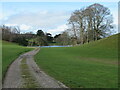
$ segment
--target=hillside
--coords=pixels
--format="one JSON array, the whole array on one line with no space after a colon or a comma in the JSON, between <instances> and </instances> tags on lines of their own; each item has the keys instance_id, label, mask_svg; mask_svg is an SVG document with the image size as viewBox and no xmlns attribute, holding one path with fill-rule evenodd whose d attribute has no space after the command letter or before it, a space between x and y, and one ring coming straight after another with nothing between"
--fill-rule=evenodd
<instances>
[{"instance_id":1,"label":"hillside","mask_svg":"<svg viewBox=\"0 0 120 90\"><path fill-rule=\"evenodd\" d=\"M84 44L84 45L72 47L67 47L49 48L41 48L41 50L35 57L37 63L44 71L58 80L59 80L65 84L69 87L73 87L96 88L115 88L119 86L117 86L118 80L118 34L93 42Z\"/></svg>"}]
</instances>

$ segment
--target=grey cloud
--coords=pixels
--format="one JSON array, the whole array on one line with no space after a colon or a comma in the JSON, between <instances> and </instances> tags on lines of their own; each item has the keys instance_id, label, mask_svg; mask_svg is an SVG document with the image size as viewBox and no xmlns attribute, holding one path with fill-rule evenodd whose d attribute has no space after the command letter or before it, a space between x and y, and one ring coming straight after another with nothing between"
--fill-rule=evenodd
<instances>
[{"instance_id":1,"label":"grey cloud","mask_svg":"<svg viewBox=\"0 0 120 90\"><path fill-rule=\"evenodd\" d=\"M3 20L4 25L5 24L7 23L14 24L19 24L17 25L25 24L38 27L42 27L45 28L50 27L52 28L57 26L61 24L65 24L63 23L67 22L68 18L69 18L70 14L65 12L53 12L41 11L37 13L26 12L22 12L18 14L14 15L13 15L9 17L8 18L7 20Z\"/></svg>"}]
</instances>

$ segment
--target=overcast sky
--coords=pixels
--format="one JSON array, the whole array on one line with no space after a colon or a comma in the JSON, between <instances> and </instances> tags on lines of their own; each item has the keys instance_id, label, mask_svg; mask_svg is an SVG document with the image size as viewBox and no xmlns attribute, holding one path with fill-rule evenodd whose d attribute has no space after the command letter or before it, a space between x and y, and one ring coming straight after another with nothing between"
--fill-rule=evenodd
<instances>
[{"instance_id":1,"label":"overcast sky","mask_svg":"<svg viewBox=\"0 0 120 90\"><path fill-rule=\"evenodd\" d=\"M48 32L53 34L54 35L59 33L63 31L69 27L65 24L69 23L67 21L69 18L72 12L75 10L83 8L95 3L96 2L3 2L2 5L2 14L4 15L0 15L0 20L2 20L2 23L0 24L4 24L8 26L19 26L21 30L21 32L29 32L31 31L35 33L38 29L42 29L44 32ZM116 32L118 29L117 30L118 20L118 3L116 2L98 2L101 4L110 9L113 16L114 22L114 23L116 26Z\"/></svg>"}]
</instances>

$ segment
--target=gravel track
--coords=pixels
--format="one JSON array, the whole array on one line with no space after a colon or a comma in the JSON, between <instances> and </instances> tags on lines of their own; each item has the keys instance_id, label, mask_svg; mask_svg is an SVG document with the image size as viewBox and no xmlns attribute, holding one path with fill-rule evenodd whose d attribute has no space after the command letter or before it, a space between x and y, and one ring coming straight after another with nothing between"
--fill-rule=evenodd
<instances>
[{"instance_id":1,"label":"gravel track","mask_svg":"<svg viewBox=\"0 0 120 90\"><path fill-rule=\"evenodd\" d=\"M21 62L25 57L26 61L26 65L28 66L28 69L31 75L35 80L38 83L36 84L40 86L38 87L45 88L67 88L64 84L56 80L48 75L38 67L34 60L34 55L38 53L40 49L41 48L37 48L35 49L32 51L31 51L19 56L10 66L5 76L3 83L3 88L22 88L25 82L24 78L22 78L22 74L21 70L22 71L20 67L21 66ZM39 88L37 87L32 87L35 88Z\"/></svg>"}]
</instances>

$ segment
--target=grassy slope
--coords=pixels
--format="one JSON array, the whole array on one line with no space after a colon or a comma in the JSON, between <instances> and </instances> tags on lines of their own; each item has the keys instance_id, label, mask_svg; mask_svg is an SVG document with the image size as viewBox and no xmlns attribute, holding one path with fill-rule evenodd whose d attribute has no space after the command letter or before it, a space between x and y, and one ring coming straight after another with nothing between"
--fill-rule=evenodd
<instances>
[{"instance_id":1,"label":"grassy slope","mask_svg":"<svg viewBox=\"0 0 120 90\"><path fill-rule=\"evenodd\" d=\"M32 48L28 48L26 47L20 46L16 44L4 41L2 41L2 75L4 76L5 73L9 65L21 54L28 51L32 50Z\"/></svg>"},{"instance_id":2,"label":"grassy slope","mask_svg":"<svg viewBox=\"0 0 120 90\"><path fill-rule=\"evenodd\" d=\"M0 82L2 78L2 41L0 39Z\"/></svg>"},{"instance_id":3,"label":"grassy slope","mask_svg":"<svg viewBox=\"0 0 120 90\"><path fill-rule=\"evenodd\" d=\"M118 46L117 48L118 42L118 35L113 35L113 36L94 42L88 43L90 44L86 44L79 46L74 47L50 48L42 48L40 52L35 56L35 59L37 63L45 72L64 83L65 84L70 87L75 87L94 88L113 88L117 87L118 79L118 67L117 63L118 57Z\"/></svg>"}]
</instances>

